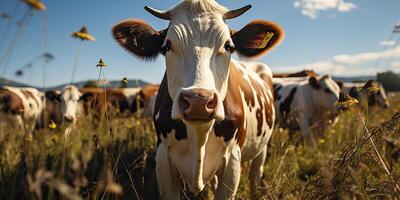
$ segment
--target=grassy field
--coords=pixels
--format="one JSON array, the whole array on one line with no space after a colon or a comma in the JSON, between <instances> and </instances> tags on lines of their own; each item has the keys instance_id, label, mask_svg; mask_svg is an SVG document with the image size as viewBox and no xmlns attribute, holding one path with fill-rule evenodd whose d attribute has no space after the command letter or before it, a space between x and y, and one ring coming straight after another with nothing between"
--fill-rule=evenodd
<instances>
[{"instance_id":1,"label":"grassy field","mask_svg":"<svg viewBox=\"0 0 400 200\"><path fill-rule=\"evenodd\" d=\"M111 120L111 130L106 122L93 127L88 119L81 119L77 128L67 137L63 136L64 127L57 127L57 129L36 131L34 137L30 139L10 125L4 124L0 126L0 199L158 199L154 170L155 164L154 158L156 145L156 136L151 120L134 117ZM400 152L400 114L395 115L400 109L400 93L390 95L391 108L387 109L373 108L364 113L355 108L342 114L339 121L323 135L315 137L316 147L312 148L299 144L295 145L289 138L287 130L276 129L271 139L267 161L264 167L264 184L257 190L261 199L400 199L400 166L399 162ZM244 163L242 177L237 199L249 199L248 164ZM196 196L185 191L184 199L212 199L212 193L208 190Z\"/></svg>"}]
</instances>

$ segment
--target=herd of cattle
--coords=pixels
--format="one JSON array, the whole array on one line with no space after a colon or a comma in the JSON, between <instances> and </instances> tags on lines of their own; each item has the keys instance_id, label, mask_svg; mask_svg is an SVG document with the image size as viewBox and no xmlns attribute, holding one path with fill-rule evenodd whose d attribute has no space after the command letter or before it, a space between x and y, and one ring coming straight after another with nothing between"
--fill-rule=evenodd
<instances>
[{"instance_id":1,"label":"herd of cattle","mask_svg":"<svg viewBox=\"0 0 400 200\"><path fill-rule=\"evenodd\" d=\"M113 108L123 114L131 115L139 110L143 110L152 116L158 139L156 158L156 176L161 197L165 199L181 199L182 180L189 190L195 193L202 191L207 184L214 182L216 199L234 199L239 183L242 162L250 161L250 187L252 194L260 183L269 141L275 126L286 127L290 130L300 130L303 139L312 138L312 132L325 130L328 121L335 121L338 117L336 104L341 90L364 102L385 107L389 106L383 87L378 93L369 96L356 89L360 85L349 83L338 84L328 75L319 76L311 70L289 74L273 74L267 65L254 62L239 62L230 57L234 52L245 58L255 58L265 54L280 44L284 37L284 30L277 24L270 21L254 20L239 30L230 29L226 21L240 16L250 9L250 5L234 10L229 10L213 0L184 0L168 11L161 11L148 7L144 7L148 12L158 18L169 21L168 27L158 31L142 20L134 19L122 21L112 28L113 37L122 47L134 55L145 60L152 60L161 53L165 58L166 70L161 84L137 88L103 90L86 88L79 89L73 86L67 86L61 91L50 91L42 92L32 88L1 87L0 92L1 111L23 127L28 121L32 122L29 132L36 126L45 128L50 119L56 123L67 122L73 125L82 115L91 115L95 118L101 118L102 113ZM40 119L48 119L45 123Z\"/></svg>"},{"instance_id":2,"label":"herd of cattle","mask_svg":"<svg viewBox=\"0 0 400 200\"><path fill-rule=\"evenodd\" d=\"M127 88L86 88L79 89L72 85L67 85L61 90L40 91L36 88L4 86L0 87L0 114L3 118L1 122L13 123L29 133L35 129L46 128L53 122L58 125L65 123L74 124L82 116L91 116L98 120L104 117L106 105L114 117L125 117L136 113L143 118L152 116L156 98L160 86L151 84L143 87ZM339 92L343 92L358 100L361 107L368 101L369 106L390 107L384 88L379 84L379 92L368 95L360 90L365 83L345 83L333 80L329 75L319 76L312 70L304 70L300 72L273 74L273 82L275 106L278 124L281 127L294 131L300 130L302 137L310 137L313 129L319 132L323 131L328 123L337 119L339 109L335 104L339 97ZM255 71L261 76L262 72ZM264 65L258 62L258 66Z\"/></svg>"}]
</instances>

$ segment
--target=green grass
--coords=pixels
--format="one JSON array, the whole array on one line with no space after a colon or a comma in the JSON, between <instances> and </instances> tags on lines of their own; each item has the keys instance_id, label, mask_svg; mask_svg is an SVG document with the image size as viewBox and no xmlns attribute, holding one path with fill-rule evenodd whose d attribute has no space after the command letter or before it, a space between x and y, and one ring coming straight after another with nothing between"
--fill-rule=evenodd
<instances>
[{"instance_id":1,"label":"green grass","mask_svg":"<svg viewBox=\"0 0 400 200\"><path fill-rule=\"evenodd\" d=\"M111 131L104 122L94 128L88 119L82 119L69 137L63 137L64 126L53 130L35 131L33 139L26 139L25 135L9 124L1 124L0 129L0 199L152 199L158 199L154 168L155 164L154 158L157 138L151 120L132 117L121 119L111 119ZM315 148L302 145L295 145L289 138L287 130L275 129L268 150L268 156L264 169L264 185L257 190L261 199L399 199L400 171L400 141L396 144L400 131L400 119L391 120L395 113L400 111L400 94L390 97L392 108L384 110L377 108L370 109L368 115L355 108L348 112L342 113L339 122L320 136L315 136ZM250 192L248 180L248 163L244 163L237 199L250 199ZM195 199L208 199L213 197L208 188L206 191L196 196L185 192L187 197ZM362 121L365 117L368 121L366 132ZM374 147L368 136L368 131L372 136ZM388 121L387 125L382 123Z\"/></svg>"}]
</instances>

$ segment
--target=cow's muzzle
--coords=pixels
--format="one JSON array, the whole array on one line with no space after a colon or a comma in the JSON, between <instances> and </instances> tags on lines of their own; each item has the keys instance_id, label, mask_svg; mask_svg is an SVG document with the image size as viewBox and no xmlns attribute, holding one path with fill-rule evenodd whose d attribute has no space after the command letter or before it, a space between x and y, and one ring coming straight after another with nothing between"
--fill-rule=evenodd
<instances>
[{"instance_id":1,"label":"cow's muzzle","mask_svg":"<svg viewBox=\"0 0 400 200\"><path fill-rule=\"evenodd\" d=\"M74 117L69 115L64 115L64 120L67 122L73 122L74 121Z\"/></svg>"},{"instance_id":2,"label":"cow's muzzle","mask_svg":"<svg viewBox=\"0 0 400 200\"><path fill-rule=\"evenodd\" d=\"M215 113L218 102L217 94L212 91L204 89L192 89L190 90L182 91L180 95L178 104L179 108L182 113L183 119L189 121L209 121L215 118Z\"/></svg>"}]
</instances>

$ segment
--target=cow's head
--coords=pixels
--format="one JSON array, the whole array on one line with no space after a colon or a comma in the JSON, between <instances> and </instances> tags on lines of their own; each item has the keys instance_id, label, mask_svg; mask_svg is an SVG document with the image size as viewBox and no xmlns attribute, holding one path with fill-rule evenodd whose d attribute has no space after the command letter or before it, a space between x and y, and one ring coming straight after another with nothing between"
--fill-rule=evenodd
<instances>
[{"instance_id":1,"label":"cow's head","mask_svg":"<svg viewBox=\"0 0 400 200\"><path fill-rule=\"evenodd\" d=\"M388 108L390 106L384 87L382 86L383 85L379 83L378 82L379 90L375 93L370 94L368 102L370 106L374 106L376 105L384 108Z\"/></svg>"},{"instance_id":2,"label":"cow's head","mask_svg":"<svg viewBox=\"0 0 400 200\"><path fill-rule=\"evenodd\" d=\"M335 103L339 98L340 87L339 86L329 75L325 75L321 77L317 77L313 76L309 78L309 83L312 89L315 93L316 94L313 99L315 105L319 105L323 108L331 111L334 112L336 108Z\"/></svg>"},{"instance_id":3,"label":"cow's head","mask_svg":"<svg viewBox=\"0 0 400 200\"><path fill-rule=\"evenodd\" d=\"M81 93L80 93L78 88L72 85L68 85L64 87L60 97L61 101L63 116L65 121L70 122L75 122L76 119L79 112L80 106L79 100L80 100Z\"/></svg>"},{"instance_id":4,"label":"cow's head","mask_svg":"<svg viewBox=\"0 0 400 200\"><path fill-rule=\"evenodd\" d=\"M153 15L159 18L171 21L166 29L157 31L145 22L140 20L129 20L121 22L113 27L112 34L120 45L135 55L143 59L148 60L155 58L158 54L164 54L166 61L166 71L169 95L173 101L172 114L172 119L181 119L188 122L195 121L209 121L213 119L220 120L224 119L223 101L226 95L231 55L235 52L244 57L253 58L264 54L280 43L284 36L282 28L273 22L259 20L251 22L237 32L228 28L226 21L241 15L251 8L250 5L236 10L230 11L213 0L205 0L193 1L185 0L170 10L165 12L146 7L144 8Z\"/></svg>"}]
</instances>

